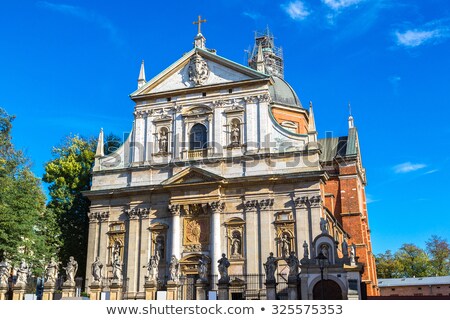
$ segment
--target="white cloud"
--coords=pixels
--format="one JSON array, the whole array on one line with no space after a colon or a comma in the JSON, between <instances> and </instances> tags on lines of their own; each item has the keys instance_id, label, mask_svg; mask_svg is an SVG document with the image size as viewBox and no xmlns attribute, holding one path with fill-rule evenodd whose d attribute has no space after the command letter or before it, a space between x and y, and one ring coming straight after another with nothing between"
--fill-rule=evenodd
<instances>
[{"instance_id":1,"label":"white cloud","mask_svg":"<svg viewBox=\"0 0 450 320\"><path fill-rule=\"evenodd\" d=\"M333 10L338 11L344 8L345 8L358 4L365 0L322 0L322 2Z\"/></svg>"},{"instance_id":2,"label":"white cloud","mask_svg":"<svg viewBox=\"0 0 450 320\"><path fill-rule=\"evenodd\" d=\"M400 164L393 167L394 172L397 173L406 173L416 171L426 167L428 165L417 163L418 164L414 164L410 162L406 162L401 164Z\"/></svg>"},{"instance_id":3,"label":"white cloud","mask_svg":"<svg viewBox=\"0 0 450 320\"><path fill-rule=\"evenodd\" d=\"M243 15L248 17L253 20L257 20L261 18L262 17L261 14L260 14L256 12L250 12L246 11L242 13Z\"/></svg>"},{"instance_id":4,"label":"white cloud","mask_svg":"<svg viewBox=\"0 0 450 320\"><path fill-rule=\"evenodd\" d=\"M84 9L85 8L70 5L53 3L45 1L38 1L37 4L38 6L54 11L59 12L70 15L95 24L101 28L105 29L110 35L111 39L115 42L119 44L122 42L116 33L118 33L116 28L110 20L103 16L98 14L95 12Z\"/></svg>"},{"instance_id":5,"label":"white cloud","mask_svg":"<svg viewBox=\"0 0 450 320\"><path fill-rule=\"evenodd\" d=\"M380 201L375 199L371 196L373 195L367 194L366 195L366 204L375 203L373 202L377 202Z\"/></svg>"},{"instance_id":6,"label":"white cloud","mask_svg":"<svg viewBox=\"0 0 450 320\"><path fill-rule=\"evenodd\" d=\"M301 1L296 1L281 5L284 10L292 19L297 20L304 20L308 15L309 17L310 13L303 2Z\"/></svg>"},{"instance_id":7,"label":"white cloud","mask_svg":"<svg viewBox=\"0 0 450 320\"><path fill-rule=\"evenodd\" d=\"M402 33L396 30L395 35L397 39L397 44L400 46L412 47L416 47L421 45L434 39L441 37L441 33L437 30L427 31L423 31L415 29L416 30L408 30Z\"/></svg>"},{"instance_id":8,"label":"white cloud","mask_svg":"<svg viewBox=\"0 0 450 320\"><path fill-rule=\"evenodd\" d=\"M434 170L430 170L426 172L424 173L426 174L431 174L435 173L439 171L438 169L432 169Z\"/></svg>"}]
</instances>

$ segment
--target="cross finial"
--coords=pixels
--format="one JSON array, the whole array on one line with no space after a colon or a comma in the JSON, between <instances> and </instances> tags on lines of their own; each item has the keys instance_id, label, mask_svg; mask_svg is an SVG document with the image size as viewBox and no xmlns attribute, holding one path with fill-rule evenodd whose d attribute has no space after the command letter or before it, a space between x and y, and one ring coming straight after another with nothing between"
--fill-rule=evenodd
<instances>
[{"instance_id":1,"label":"cross finial","mask_svg":"<svg viewBox=\"0 0 450 320\"><path fill-rule=\"evenodd\" d=\"M198 20L193 22L193 24L197 24L198 26L198 34L201 34L201 23L205 23L208 21L205 19L202 20L200 14L198 17Z\"/></svg>"}]
</instances>

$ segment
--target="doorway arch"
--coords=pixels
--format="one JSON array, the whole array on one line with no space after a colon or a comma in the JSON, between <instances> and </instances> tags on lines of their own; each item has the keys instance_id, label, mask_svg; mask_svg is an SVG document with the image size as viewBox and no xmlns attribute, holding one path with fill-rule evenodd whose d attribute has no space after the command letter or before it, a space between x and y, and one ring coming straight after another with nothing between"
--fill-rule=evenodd
<instances>
[{"instance_id":1,"label":"doorway arch","mask_svg":"<svg viewBox=\"0 0 450 320\"><path fill-rule=\"evenodd\" d=\"M323 285L323 299L326 300L343 300L343 295L342 290L338 283L332 280L320 280L314 285L313 290L313 300L322 300L322 283Z\"/></svg>"}]
</instances>

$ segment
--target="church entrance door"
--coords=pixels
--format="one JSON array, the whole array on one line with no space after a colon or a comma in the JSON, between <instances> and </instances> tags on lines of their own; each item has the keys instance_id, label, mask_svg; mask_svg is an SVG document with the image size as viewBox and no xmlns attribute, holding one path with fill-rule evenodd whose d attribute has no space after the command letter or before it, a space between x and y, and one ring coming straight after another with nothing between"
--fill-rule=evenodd
<instances>
[{"instance_id":1,"label":"church entrance door","mask_svg":"<svg viewBox=\"0 0 450 320\"><path fill-rule=\"evenodd\" d=\"M322 288L323 288L323 298L325 300L342 300L342 291L340 287L335 281L329 280L320 281L314 286L313 291L313 300L321 300L322 298ZM322 281L324 286L322 287Z\"/></svg>"}]
</instances>

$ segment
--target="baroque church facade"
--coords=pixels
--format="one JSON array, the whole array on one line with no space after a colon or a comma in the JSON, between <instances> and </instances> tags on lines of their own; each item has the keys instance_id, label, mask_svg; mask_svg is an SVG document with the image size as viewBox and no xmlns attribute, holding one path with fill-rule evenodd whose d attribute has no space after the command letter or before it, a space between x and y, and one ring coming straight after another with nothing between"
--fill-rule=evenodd
<instances>
[{"instance_id":1,"label":"baroque church facade","mask_svg":"<svg viewBox=\"0 0 450 320\"><path fill-rule=\"evenodd\" d=\"M143 61L138 81L138 89L130 95L135 104L133 128L128 138L118 150L108 156L103 153L103 131L100 132L91 187L85 194L91 200L86 281L86 288L93 282L91 266L97 258L104 263L105 284L111 279L114 260L120 261L124 299L144 299L152 258L157 257L158 290L164 291L171 276L169 267L173 255L179 262L179 276L185 284L194 284L198 277L200 260L207 260L206 269L211 278L209 290L216 289L218 261L224 253L230 262L228 273L241 299L265 299L265 262L271 251L277 259L276 281L283 282L289 270L286 260L291 252L300 258L298 299L317 299L319 284L329 286L334 298L361 299L365 294L378 295L374 257L372 253L365 194L366 177L361 161L357 131L350 117L348 136L318 140L312 104L305 108L292 88L283 78L283 60L269 33L258 36L247 67L224 58L205 46L206 40L199 30L192 49L151 80L146 81ZM195 298L195 293L186 285L178 297L185 299ZM321 266L316 258L320 252L325 253L327 264Z\"/></svg>"}]
</instances>

